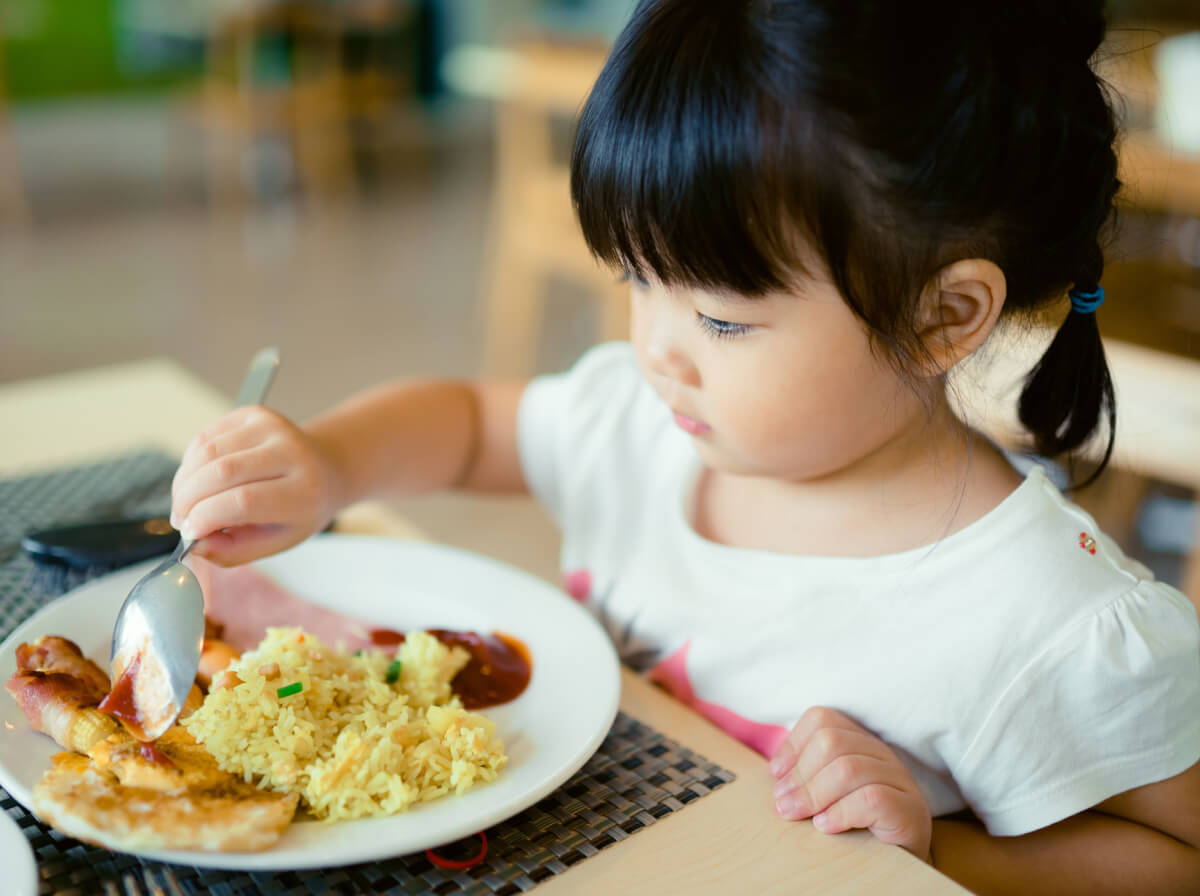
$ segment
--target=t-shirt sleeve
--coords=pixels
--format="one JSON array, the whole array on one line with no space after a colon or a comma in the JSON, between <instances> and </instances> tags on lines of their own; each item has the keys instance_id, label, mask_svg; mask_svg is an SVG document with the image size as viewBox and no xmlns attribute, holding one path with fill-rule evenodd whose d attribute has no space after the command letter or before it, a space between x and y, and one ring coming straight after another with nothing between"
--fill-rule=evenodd
<instances>
[{"instance_id":1,"label":"t-shirt sleeve","mask_svg":"<svg viewBox=\"0 0 1200 896\"><path fill-rule=\"evenodd\" d=\"M1200 627L1194 606L1177 590L1155 581L1141 581L1095 614L1075 623L1020 671L984 719L978 733L951 772L962 787L964 799L993 835L1006 836L1028 833L1085 810L1118 793L1177 775L1200 760Z\"/></svg>"},{"instance_id":2,"label":"t-shirt sleeve","mask_svg":"<svg viewBox=\"0 0 1200 896\"><path fill-rule=\"evenodd\" d=\"M534 378L524 391L518 411L518 451L524 478L531 493L561 527L587 494L607 482L612 486L620 486L617 478L630 473L632 466L623 462L631 437L631 418L644 410L646 389L628 343L608 343L589 350L570 369L562 373Z\"/></svg>"}]
</instances>

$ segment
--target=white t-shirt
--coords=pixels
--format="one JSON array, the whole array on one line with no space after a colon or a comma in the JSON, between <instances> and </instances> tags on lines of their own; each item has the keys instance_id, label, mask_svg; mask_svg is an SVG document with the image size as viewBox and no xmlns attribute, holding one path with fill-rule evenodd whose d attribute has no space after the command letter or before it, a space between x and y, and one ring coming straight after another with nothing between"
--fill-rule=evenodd
<instances>
[{"instance_id":1,"label":"white t-shirt","mask_svg":"<svg viewBox=\"0 0 1200 896\"><path fill-rule=\"evenodd\" d=\"M815 704L843 711L890 744L915 776L935 816L970 807L994 835L1019 835L1073 815L1117 793L1178 774L1200 759L1200 626L1192 603L1123 554L1084 511L1065 500L1037 466L1004 502L976 522L927 548L874 558L797 556L729 547L705 540L690 527L686 506L700 465L693 444L639 374L629 345L620 343L592 349L568 373L535 379L522 399L519 415L519 452L528 486L562 527L565 588L596 612L624 658L727 731L769 757L804 711Z\"/></svg>"}]
</instances>

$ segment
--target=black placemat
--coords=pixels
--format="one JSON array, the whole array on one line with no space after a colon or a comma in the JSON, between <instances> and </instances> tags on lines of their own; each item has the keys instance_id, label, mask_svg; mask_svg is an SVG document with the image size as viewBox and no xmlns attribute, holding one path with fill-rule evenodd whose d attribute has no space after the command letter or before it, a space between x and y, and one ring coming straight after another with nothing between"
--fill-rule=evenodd
<instances>
[{"instance_id":1,"label":"black placemat","mask_svg":"<svg viewBox=\"0 0 1200 896\"><path fill-rule=\"evenodd\" d=\"M381 861L315 871L237 872L167 865L83 844L45 826L0 788L0 808L16 821L30 841L38 860L41 894L147 893L210 894L420 893L451 894L522 893L733 780L734 775L644 723L621 713L597 752L567 783L538 803L486 832L489 846L484 861L468 870L438 868L424 853ZM124 513L165 511L175 461L154 452L143 452L102 463L0 482L0 639L53 597L80 582L82 577L40 573L18 547L21 534L32 527ZM462 847L470 853L479 842L474 837ZM455 853L455 844L438 852Z\"/></svg>"},{"instance_id":2,"label":"black placemat","mask_svg":"<svg viewBox=\"0 0 1200 896\"><path fill-rule=\"evenodd\" d=\"M0 479L0 642L22 621L47 602L88 579L89 573L36 565L20 547L21 538L30 530L99 519L166 513L170 505L170 485L178 461L154 451L143 451L97 463L18 478Z\"/></svg>"}]
</instances>

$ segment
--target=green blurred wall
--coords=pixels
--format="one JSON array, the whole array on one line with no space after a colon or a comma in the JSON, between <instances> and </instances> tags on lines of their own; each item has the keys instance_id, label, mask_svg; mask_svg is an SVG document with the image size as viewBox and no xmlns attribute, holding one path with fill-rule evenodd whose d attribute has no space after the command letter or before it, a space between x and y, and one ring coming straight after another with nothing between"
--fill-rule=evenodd
<instances>
[{"instance_id":1,"label":"green blurred wall","mask_svg":"<svg viewBox=\"0 0 1200 896\"><path fill-rule=\"evenodd\" d=\"M0 0L0 23L3 27L3 57L7 92L12 102L86 95L153 91L176 81L190 71L160 67L139 71L122 63L118 24L119 0Z\"/></svg>"}]
</instances>

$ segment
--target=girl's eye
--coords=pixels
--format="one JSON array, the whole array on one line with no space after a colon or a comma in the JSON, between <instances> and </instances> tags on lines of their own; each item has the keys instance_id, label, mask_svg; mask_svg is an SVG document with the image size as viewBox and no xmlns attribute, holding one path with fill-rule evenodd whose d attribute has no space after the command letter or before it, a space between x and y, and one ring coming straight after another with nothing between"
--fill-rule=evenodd
<instances>
[{"instance_id":1,"label":"girl's eye","mask_svg":"<svg viewBox=\"0 0 1200 896\"><path fill-rule=\"evenodd\" d=\"M746 334L753 329L752 325L730 322L709 317L697 311L696 316L698 322L703 329L715 338L722 339L732 338Z\"/></svg>"},{"instance_id":2,"label":"girl's eye","mask_svg":"<svg viewBox=\"0 0 1200 896\"><path fill-rule=\"evenodd\" d=\"M633 281L637 287L644 290L650 287L649 282L643 278L634 274L634 272L630 269L626 267L618 281L622 283Z\"/></svg>"}]
</instances>

